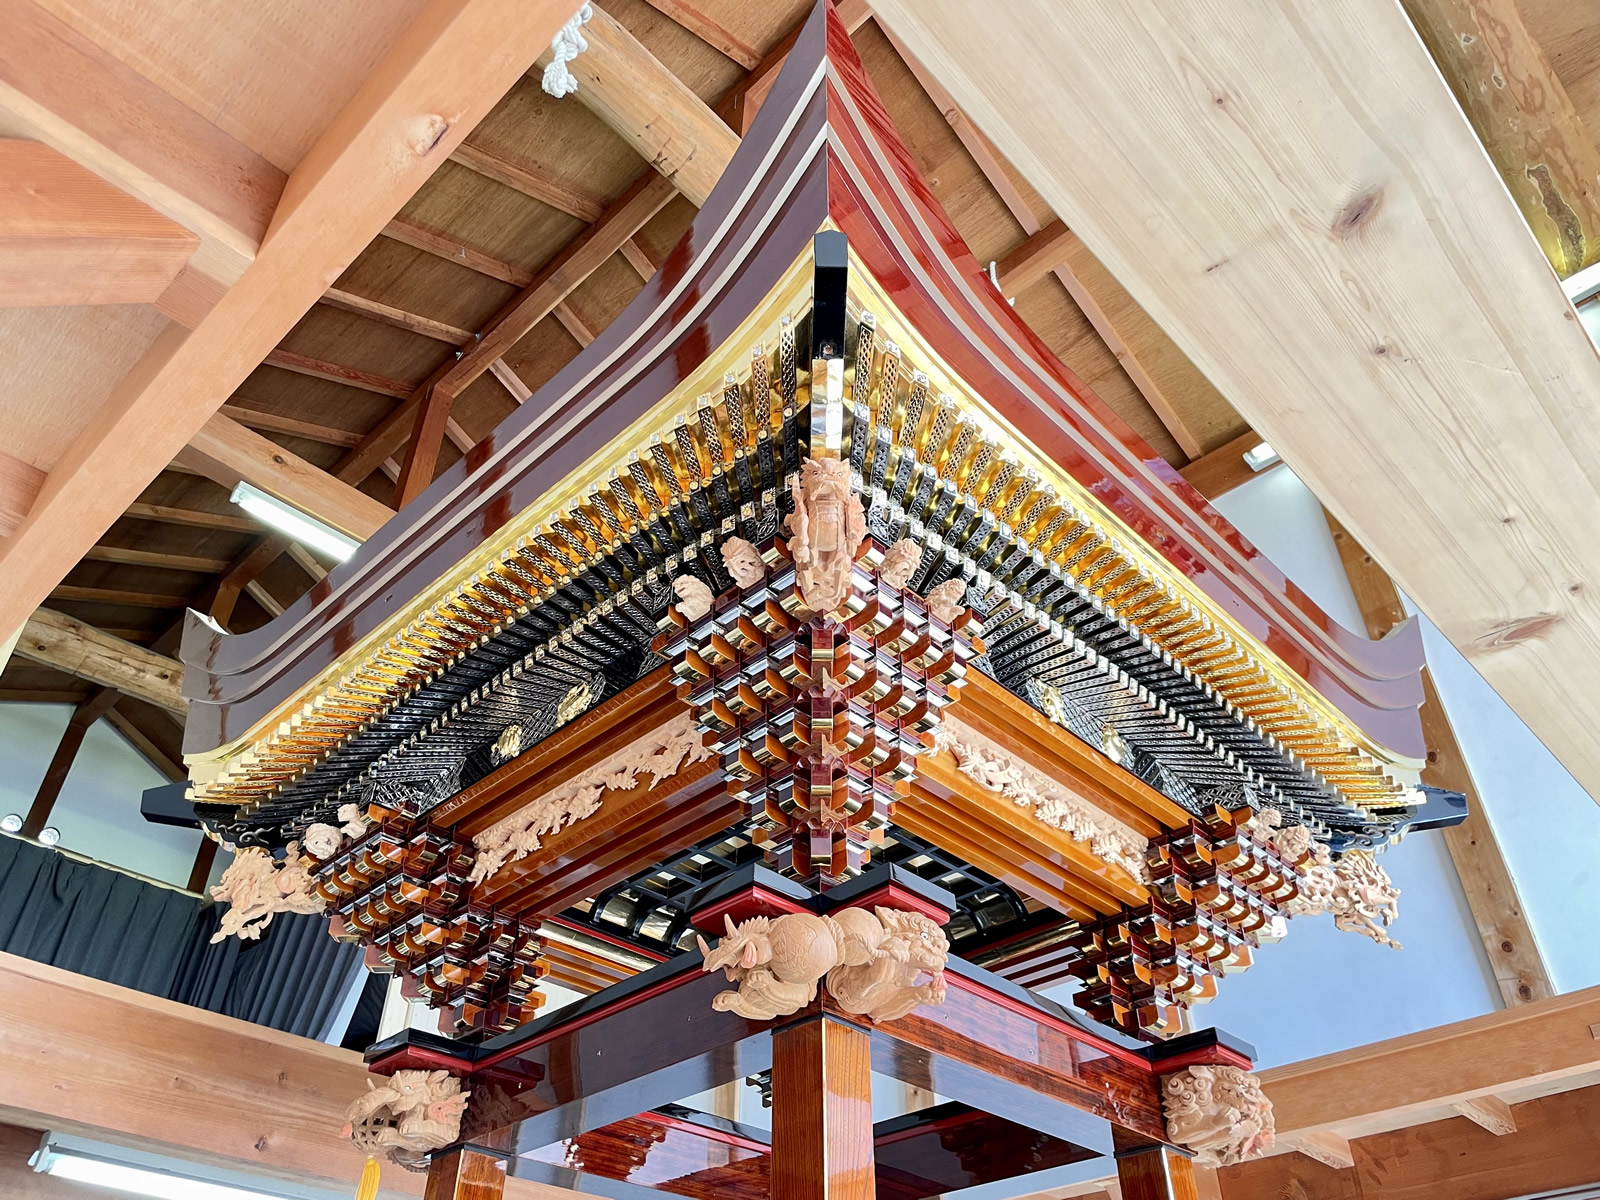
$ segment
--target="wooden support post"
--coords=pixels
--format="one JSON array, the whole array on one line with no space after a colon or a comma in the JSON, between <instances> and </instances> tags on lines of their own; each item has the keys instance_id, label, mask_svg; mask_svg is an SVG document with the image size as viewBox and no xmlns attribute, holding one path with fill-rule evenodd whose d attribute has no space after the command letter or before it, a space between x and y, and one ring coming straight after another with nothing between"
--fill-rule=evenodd
<instances>
[{"instance_id":1,"label":"wooden support post","mask_svg":"<svg viewBox=\"0 0 1600 1200\"><path fill-rule=\"evenodd\" d=\"M47 822L89 728L114 705L119 696L114 689L102 687L78 705L70 719L21 829L22 837L36 838Z\"/></svg>"},{"instance_id":2,"label":"wooden support post","mask_svg":"<svg viewBox=\"0 0 1600 1200\"><path fill-rule=\"evenodd\" d=\"M454 397L448 390L436 386L429 388L416 415L399 480L396 485L395 506L401 509L420 494L433 480Z\"/></svg>"},{"instance_id":3,"label":"wooden support post","mask_svg":"<svg viewBox=\"0 0 1600 1200\"><path fill-rule=\"evenodd\" d=\"M506 1173L504 1160L475 1150L459 1149L437 1158L430 1164L424 1200L501 1200L505 1189Z\"/></svg>"},{"instance_id":4,"label":"wooden support post","mask_svg":"<svg viewBox=\"0 0 1600 1200\"><path fill-rule=\"evenodd\" d=\"M1520 901L1520 896L1477 795L1473 780L1430 675L1425 668L1422 675L1424 694L1421 714L1428 753L1423 782L1466 795L1470 811L1467 821L1442 831L1505 1004L1514 1006L1554 996L1554 988ZM1370 637L1381 638L1406 617L1399 592L1386 573L1330 513L1325 516Z\"/></svg>"},{"instance_id":5,"label":"wooden support post","mask_svg":"<svg viewBox=\"0 0 1600 1200\"><path fill-rule=\"evenodd\" d=\"M187 884L187 891L203 894L216 857L217 842L203 835Z\"/></svg>"},{"instance_id":6,"label":"wooden support post","mask_svg":"<svg viewBox=\"0 0 1600 1200\"><path fill-rule=\"evenodd\" d=\"M1193 1160L1170 1148L1159 1144L1120 1151L1116 1157L1122 1200L1199 1200Z\"/></svg>"},{"instance_id":7,"label":"wooden support post","mask_svg":"<svg viewBox=\"0 0 1600 1200\"><path fill-rule=\"evenodd\" d=\"M863 1030L821 1017L773 1034L773 1115L771 1200L875 1200L875 1176L870 1073L870 1038Z\"/></svg>"}]
</instances>

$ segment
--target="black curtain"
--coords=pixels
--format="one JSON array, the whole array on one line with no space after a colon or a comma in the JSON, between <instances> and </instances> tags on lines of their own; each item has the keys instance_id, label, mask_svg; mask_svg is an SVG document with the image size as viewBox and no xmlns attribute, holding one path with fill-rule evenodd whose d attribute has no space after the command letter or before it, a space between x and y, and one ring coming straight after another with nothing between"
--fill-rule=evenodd
<instances>
[{"instance_id":1,"label":"black curtain","mask_svg":"<svg viewBox=\"0 0 1600 1200\"><path fill-rule=\"evenodd\" d=\"M195 896L152 884L91 863L78 862L55 851L18 838L0 836L0 950L152 994L168 995L184 957L201 930L202 904Z\"/></svg>"},{"instance_id":2,"label":"black curtain","mask_svg":"<svg viewBox=\"0 0 1600 1200\"><path fill-rule=\"evenodd\" d=\"M221 905L209 905L202 915L200 928L180 966L169 997L185 1003L315 1039L325 1036L343 1000L364 970L359 946L330 938L326 916L306 914L276 914L258 941L243 941L233 936L213 945L208 941L221 920Z\"/></svg>"},{"instance_id":3,"label":"black curtain","mask_svg":"<svg viewBox=\"0 0 1600 1200\"><path fill-rule=\"evenodd\" d=\"M17 837L0 836L0 950L187 1004L308 1037L323 1038L345 997L363 972L359 947L330 939L323 916L277 914L258 941L208 943L221 920L221 905L92 863L84 863Z\"/></svg>"}]
</instances>

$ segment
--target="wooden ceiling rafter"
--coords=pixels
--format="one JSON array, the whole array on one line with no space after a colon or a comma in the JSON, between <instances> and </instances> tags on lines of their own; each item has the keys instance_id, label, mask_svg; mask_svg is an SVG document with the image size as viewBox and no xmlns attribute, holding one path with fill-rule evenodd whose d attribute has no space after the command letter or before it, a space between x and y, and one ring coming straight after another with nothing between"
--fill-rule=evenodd
<instances>
[{"instance_id":1,"label":"wooden ceiling rafter","mask_svg":"<svg viewBox=\"0 0 1600 1200\"><path fill-rule=\"evenodd\" d=\"M156 337L49 471L27 515L0 547L9 586L0 603L0 628L21 622L219 404L267 356L326 289L522 75L570 14L555 0L437 0L423 7L316 137L287 176L139 74L26 0L7 0L8 34L0 54L0 111L32 121L29 132L186 226L201 225L197 263L219 245L217 280L230 285L189 331L174 323ZM161 137L130 137L130 127Z\"/></svg>"}]
</instances>

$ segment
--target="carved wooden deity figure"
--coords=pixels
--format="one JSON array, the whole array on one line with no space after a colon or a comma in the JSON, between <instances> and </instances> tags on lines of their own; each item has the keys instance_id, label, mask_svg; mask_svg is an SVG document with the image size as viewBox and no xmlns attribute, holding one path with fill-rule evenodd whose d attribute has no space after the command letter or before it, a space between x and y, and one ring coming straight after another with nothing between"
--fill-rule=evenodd
<instances>
[{"instance_id":1,"label":"carved wooden deity figure","mask_svg":"<svg viewBox=\"0 0 1600 1200\"><path fill-rule=\"evenodd\" d=\"M794 563L801 597L807 607L818 613L830 612L841 604L848 593L851 564L866 534L866 523L860 497L851 490L849 463L836 459L806 459L797 480L791 484L795 511L786 519L790 555Z\"/></svg>"}]
</instances>

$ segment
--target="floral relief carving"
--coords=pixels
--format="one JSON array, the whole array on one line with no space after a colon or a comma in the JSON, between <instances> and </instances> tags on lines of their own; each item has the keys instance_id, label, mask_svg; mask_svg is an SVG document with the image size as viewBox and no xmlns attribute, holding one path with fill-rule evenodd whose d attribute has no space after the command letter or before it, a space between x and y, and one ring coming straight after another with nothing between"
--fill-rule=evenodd
<instances>
[{"instance_id":1,"label":"floral relief carving","mask_svg":"<svg viewBox=\"0 0 1600 1200\"><path fill-rule=\"evenodd\" d=\"M478 854L469 878L476 883L488 878L505 865L539 849L543 838L598 811L607 790L632 790L643 776L648 776L651 787L676 774L685 765L712 757L687 712L680 716L542 796L473 838Z\"/></svg>"},{"instance_id":2,"label":"floral relief carving","mask_svg":"<svg viewBox=\"0 0 1600 1200\"><path fill-rule=\"evenodd\" d=\"M266 850L259 848L241 848L211 892L212 898L230 904L210 942L217 943L235 935L244 940L256 940L279 912L319 914L324 911L323 900L315 893L313 880L302 861L298 844L290 841L283 862L277 863Z\"/></svg>"},{"instance_id":3,"label":"floral relief carving","mask_svg":"<svg viewBox=\"0 0 1600 1200\"><path fill-rule=\"evenodd\" d=\"M461 1089L461 1081L444 1071L398 1070L379 1086L370 1076L367 1081L368 1091L348 1105L340 1135L371 1154L384 1149L392 1161L408 1168L418 1166L427 1152L447 1146L459 1139L463 1116L471 1094Z\"/></svg>"},{"instance_id":4,"label":"floral relief carving","mask_svg":"<svg viewBox=\"0 0 1600 1200\"><path fill-rule=\"evenodd\" d=\"M1169 1140L1194 1152L1197 1164L1213 1167L1229 1166L1259 1155L1272 1148L1275 1138L1273 1107L1257 1076L1233 1065L1192 1066L1162 1078L1163 1103Z\"/></svg>"},{"instance_id":5,"label":"floral relief carving","mask_svg":"<svg viewBox=\"0 0 1600 1200\"><path fill-rule=\"evenodd\" d=\"M1145 837L1085 803L1048 776L997 747L972 730L949 718L936 733L936 749L952 753L960 771L989 791L997 792L1021 807L1030 807L1038 821L1064 832L1075 841L1086 842L1097 856L1122 867L1141 882L1149 882Z\"/></svg>"},{"instance_id":6,"label":"floral relief carving","mask_svg":"<svg viewBox=\"0 0 1600 1200\"><path fill-rule=\"evenodd\" d=\"M790 478L794 510L786 519L790 556L795 564L798 589L806 606L816 612L827 613L841 605L848 591L851 565L866 533L866 521L860 497L851 490L849 463L836 459L806 459L798 476Z\"/></svg>"},{"instance_id":7,"label":"floral relief carving","mask_svg":"<svg viewBox=\"0 0 1600 1200\"><path fill-rule=\"evenodd\" d=\"M824 978L830 993L844 1010L881 1022L901 1018L920 1005L942 1003L945 996L944 970L948 954L948 940L940 927L927 915L879 906L872 912L853 907L823 917L805 912L753 918L737 924L726 917L726 933L714 950L700 937L704 971L722 970L736 987L715 996L712 1007L758 1021L792 1014L814 1000Z\"/></svg>"}]
</instances>

